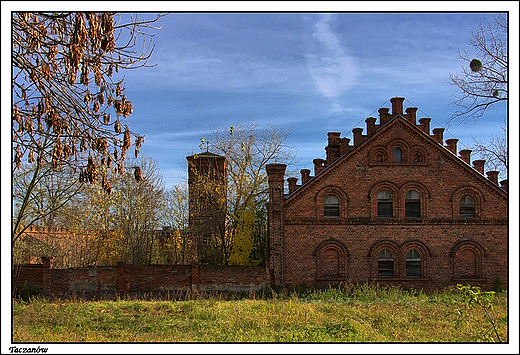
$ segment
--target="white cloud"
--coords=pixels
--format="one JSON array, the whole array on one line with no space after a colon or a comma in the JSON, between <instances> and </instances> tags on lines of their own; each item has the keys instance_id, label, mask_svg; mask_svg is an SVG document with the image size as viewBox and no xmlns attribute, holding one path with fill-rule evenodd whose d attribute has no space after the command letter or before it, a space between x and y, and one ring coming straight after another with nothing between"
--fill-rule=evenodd
<instances>
[{"instance_id":1,"label":"white cloud","mask_svg":"<svg viewBox=\"0 0 520 355\"><path fill-rule=\"evenodd\" d=\"M307 56L310 73L320 93L327 98L336 98L347 91L356 84L360 71L355 61L355 58L349 55L337 35L332 30L330 26L330 15L323 15L316 24L313 36L320 45L320 51L316 54L308 54ZM335 106L335 111L339 108Z\"/></svg>"},{"instance_id":2,"label":"white cloud","mask_svg":"<svg viewBox=\"0 0 520 355\"><path fill-rule=\"evenodd\" d=\"M301 87L305 85L308 78L305 71L304 63L273 58L269 58L242 52L240 48L234 50L214 49L202 45L198 46L196 39L192 42L188 41L179 42L176 47L162 48L155 56L156 67L148 69L146 80L140 76L135 80L141 80L145 86L150 82L170 88L182 90L240 90L245 89L250 90L262 87L268 87L269 92L278 92L293 93L297 91L302 91Z\"/></svg>"}]
</instances>

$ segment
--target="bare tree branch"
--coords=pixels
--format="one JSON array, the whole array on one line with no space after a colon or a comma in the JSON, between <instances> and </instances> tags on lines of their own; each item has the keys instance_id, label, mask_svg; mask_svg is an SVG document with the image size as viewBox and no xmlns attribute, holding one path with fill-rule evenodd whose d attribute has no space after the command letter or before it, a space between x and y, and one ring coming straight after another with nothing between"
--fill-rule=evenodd
<instances>
[{"instance_id":1,"label":"bare tree branch","mask_svg":"<svg viewBox=\"0 0 520 355\"><path fill-rule=\"evenodd\" d=\"M486 26L482 25L472 33L473 39L469 42L475 51L477 58L473 58L464 50L459 50L459 56L464 64L461 74L450 74L449 83L461 89L453 103L463 108L454 113L451 119L467 120L481 117L489 107L499 102L508 100L508 59L507 36L507 15L501 13L495 17L495 22Z\"/></svg>"},{"instance_id":2,"label":"bare tree branch","mask_svg":"<svg viewBox=\"0 0 520 355\"><path fill-rule=\"evenodd\" d=\"M35 166L35 174L43 173L42 167L66 172L81 185L84 181L93 183L100 177L103 181L103 188L110 190L109 180L118 172L122 174L127 151L134 145L136 156L145 138L133 132L123 122L133 111L132 103L127 99L120 69L142 67L147 65L153 51L152 36L148 31L162 15L158 14L144 20L138 15L102 13L32 13L13 13L12 20L12 147L13 151L12 170L13 179L21 165ZM27 185L18 218L22 218L38 179L35 175L33 183ZM23 223L26 228L31 219L24 218L15 221L13 232L17 236ZM124 45L117 45L120 39Z\"/></svg>"}]
</instances>

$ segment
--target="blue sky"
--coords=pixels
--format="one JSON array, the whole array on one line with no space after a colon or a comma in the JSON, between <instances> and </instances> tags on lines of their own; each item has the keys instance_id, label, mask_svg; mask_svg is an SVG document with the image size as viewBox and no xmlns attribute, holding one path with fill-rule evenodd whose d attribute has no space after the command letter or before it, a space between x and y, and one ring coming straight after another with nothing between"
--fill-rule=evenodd
<instances>
[{"instance_id":1,"label":"blue sky","mask_svg":"<svg viewBox=\"0 0 520 355\"><path fill-rule=\"evenodd\" d=\"M312 168L312 159L324 156L328 131L341 131L343 136L351 138L353 127L365 127L364 118L371 116L377 117L377 108L390 106L389 98L396 96L406 97L405 107L414 106L419 108L418 117L432 117L431 127L446 127L445 138L459 138L459 148L471 146L473 137L485 138L498 132L506 114L506 105L494 107L476 122L448 124L448 120L458 107L451 105L457 88L447 83L450 73L459 73L463 64L458 57L458 50L464 48L471 52L472 48L468 45L472 30L493 20L492 13L220 13L172 13L158 20L162 28L154 33L155 50L150 61L155 67L125 72L126 92L134 107L134 114L127 119L131 129L146 136L141 152L156 160L168 188L186 177L185 157L199 151L200 137L208 138L211 130L254 121L260 128L270 125L293 131L286 143L296 150L297 163L291 169Z\"/></svg>"},{"instance_id":2,"label":"blue sky","mask_svg":"<svg viewBox=\"0 0 520 355\"><path fill-rule=\"evenodd\" d=\"M419 107L418 117L432 117L431 127L447 127L444 138L459 138L459 147L471 145L472 136L486 138L498 132L507 108L495 107L477 122L447 125L448 119L457 108L451 105L455 88L448 84L449 73L460 73L463 63L458 60L458 50L468 47L472 29L493 19L490 13L279 13L261 14L173 13L161 19L162 30L154 31L155 50L150 61L155 67L126 72L126 94L133 103L134 113L127 121L133 130L146 136L141 152L156 160L168 188L186 178L185 157L199 150L199 138L208 136L212 128L227 128L241 122L255 121L260 127L271 125L294 131L287 143L295 148L299 163L291 169L312 168L312 159L324 156L328 131L341 131L343 136L351 138L353 127L365 127L365 117L377 115L377 108L390 106L389 98L396 96L406 97L405 106ZM11 114L10 91L10 8L29 10L74 10L151 11L216 11L231 10L306 11L342 10L373 11L496 11L504 8L512 11L510 61L510 111L515 119L510 122L512 161L510 191L518 197L518 125L518 2L365 2L358 6L353 2L275 2L250 6L250 2L193 2L181 6L181 2L146 2L146 8L139 2L102 2L86 5L81 2L14 2L2 1L2 233L8 235L11 187L8 163L11 151L8 118ZM517 275L518 259L510 258L512 272ZM2 309L10 304L9 293L2 295ZM10 257L4 257L1 269L10 270ZM3 238L2 250L10 252L9 238ZM511 236L518 236L517 221L513 219ZM303 353L317 349L307 344L298 349ZM519 238L511 238L510 245L514 251ZM517 202L512 202L513 214L517 209ZM140 344L127 348L134 351ZM519 278L511 275L512 283ZM292 350L299 345L290 344Z\"/></svg>"}]
</instances>

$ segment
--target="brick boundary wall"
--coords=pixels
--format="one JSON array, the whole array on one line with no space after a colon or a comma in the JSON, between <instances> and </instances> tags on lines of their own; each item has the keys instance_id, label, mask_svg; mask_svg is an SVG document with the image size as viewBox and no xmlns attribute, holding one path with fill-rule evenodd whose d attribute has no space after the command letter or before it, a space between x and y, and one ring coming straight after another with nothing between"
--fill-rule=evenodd
<instances>
[{"instance_id":1,"label":"brick boundary wall","mask_svg":"<svg viewBox=\"0 0 520 355\"><path fill-rule=\"evenodd\" d=\"M144 293L179 295L192 292L242 292L259 291L270 286L270 275L265 266L202 266L197 264L187 265L151 265L141 266L119 263L115 266L98 266L78 268L58 269L53 269L50 258L43 258L43 264L35 264L15 265L12 274L12 285L20 290L26 287L40 287L43 295L56 297L69 296L79 296L107 298L117 296L146 294Z\"/></svg>"}]
</instances>

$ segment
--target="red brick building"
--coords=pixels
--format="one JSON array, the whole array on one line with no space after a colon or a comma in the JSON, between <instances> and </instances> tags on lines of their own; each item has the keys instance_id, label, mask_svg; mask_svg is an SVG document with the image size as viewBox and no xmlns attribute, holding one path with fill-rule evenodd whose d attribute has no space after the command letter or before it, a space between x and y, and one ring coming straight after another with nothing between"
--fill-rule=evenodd
<instances>
[{"instance_id":1,"label":"red brick building","mask_svg":"<svg viewBox=\"0 0 520 355\"><path fill-rule=\"evenodd\" d=\"M458 283L469 283L490 289L499 283L507 288L508 276L508 219L507 180L498 185L498 172L490 171L484 176L484 160L474 160L471 165L470 150L462 150L457 154L457 139L447 139L444 146L443 128L434 128L430 134L430 118L416 119L417 108L410 107L403 112L404 98L391 98L392 114L388 108L379 109L379 125L374 117L366 118L366 135L361 127L353 129L353 144L338 132L329 132L325 159L314 159L314 177L308 169L301 170L301 183L295 178L288 178L288 193L284 192L285 164L268 164L270 204L269 213L271 254L270 267L275 285L328 285L347 281L356 282L374 281L384 284L395 284L432 290Z\"/></svg>"}]
</instances>

